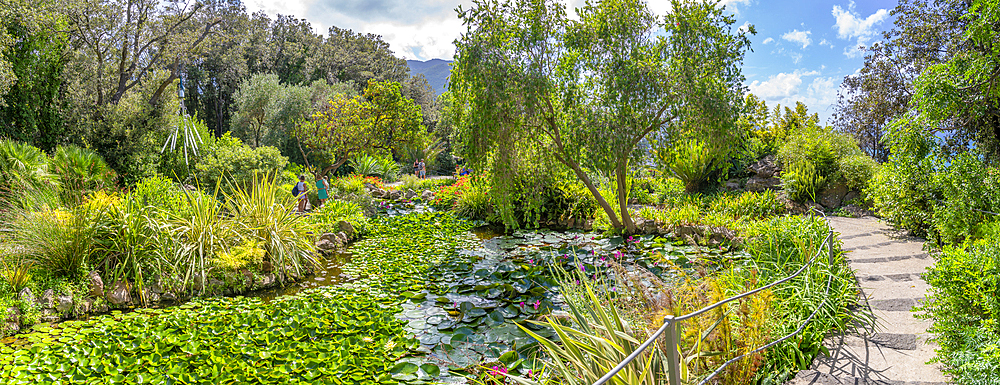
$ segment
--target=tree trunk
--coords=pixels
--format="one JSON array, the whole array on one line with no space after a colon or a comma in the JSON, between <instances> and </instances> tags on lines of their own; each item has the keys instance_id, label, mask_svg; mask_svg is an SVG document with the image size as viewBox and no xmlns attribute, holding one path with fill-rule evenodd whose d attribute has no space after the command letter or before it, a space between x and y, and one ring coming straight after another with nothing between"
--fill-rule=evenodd
<instances>
[{"instance_id":1,"label":"tree trunk","mask_svg":"<svg viewBox=\"0 0 1000 385\"><path fill-rule=\"evenodd\" d=\"M622 225L610 204L605 200L589 178L583 171L577 163L568 158L558 157L561 161L572 169L577 176L585 185L595 198L600 207L603 209L608 216L611 223L614 228L619 231L623 229Z\"/></svg>"},{"instance_id":2,"label":"tree trunk","mask_svg":"<svg viewBox=\"0 0 1000 385\"><path fill-rule=\"evenodd\" d=\"M327 168L322 169L319 173L315 175L317 181L326 176L329 172L334 172L347 161L348 158L345 157L334 164L326 167Z\"/></svg>"},{"instance_id":3,"label":"tree trunk","mask_svg":"<svg viewBox=\"0 0 1000 385\"><path fill-rule=\"evenodd\" d=\"M626 171L627 166L627 162L620 162L616 168L615 171L617 187L617 195L623 223L627 234L636 234L636 229L635 225L632 220L627 207L628 194L627 177Z\"/></svg>"}]
</instances>

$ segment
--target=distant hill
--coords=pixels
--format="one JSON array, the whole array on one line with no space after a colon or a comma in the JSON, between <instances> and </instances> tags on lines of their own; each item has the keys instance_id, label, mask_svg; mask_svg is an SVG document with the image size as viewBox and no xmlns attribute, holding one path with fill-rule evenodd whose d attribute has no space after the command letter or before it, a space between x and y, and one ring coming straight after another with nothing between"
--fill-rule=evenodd
<instances>
[{"instance_id":1,"label":"distant hill","mask_svg":"<svg viewBox=\"0 0 1000 385\"><path fill-rule=\"evenodd\" d=\"M450 65L453 61L438 59L432 59L427 61L407 60L408 66L413 74L419 73L424 75L437 95L441 95L445 91L445 87L450 71Z\"/></svg>"}]
</instances>

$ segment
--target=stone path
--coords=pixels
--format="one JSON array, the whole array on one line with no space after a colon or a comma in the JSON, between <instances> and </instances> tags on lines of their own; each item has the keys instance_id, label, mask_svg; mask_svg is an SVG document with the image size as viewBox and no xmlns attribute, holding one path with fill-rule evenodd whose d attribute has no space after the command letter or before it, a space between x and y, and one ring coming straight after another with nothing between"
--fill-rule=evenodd
<instances>
[{"instance_id":1,"label":"stone path","mask_svg":"<svg viewBox=\"0 0 1000 385\"><path fill-rule=\"evenodd\" d=\"M903 236L874 218L852 218L830 217L829 221L834 231L839 232L849 265L855 270L862 293L875 317L875 324L849 331L845 334L828 337L824 343L830 351L830 356L817 356L809 370L802 371L787 385L945 385L948 380L942 373L938 364L926 364L934 355L935 343L928 341L932 335L926 331L933 321L917 319L910 310L926 296L929 286L920 276L935 261L922 249L923 239ZM863 298L860 305L866 306Z\"/></svg>"}]
</instances>

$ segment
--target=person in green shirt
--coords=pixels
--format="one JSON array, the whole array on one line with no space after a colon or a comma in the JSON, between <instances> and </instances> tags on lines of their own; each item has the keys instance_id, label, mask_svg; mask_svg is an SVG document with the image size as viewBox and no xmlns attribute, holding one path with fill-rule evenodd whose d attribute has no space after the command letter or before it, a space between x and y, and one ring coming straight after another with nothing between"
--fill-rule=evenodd
<instances>
[{"instance_id":1,"label":"person in green shirt","mask_svg":"<svg viewBox=\"0 0 1000 385\"><path fill-rule=\"evenodd\" d=\"M319 207L323 206L328 198L328 190L329 186L327 181L325 177L316 181L316 186L318 191Z\"/></svg>"}]
</instances>

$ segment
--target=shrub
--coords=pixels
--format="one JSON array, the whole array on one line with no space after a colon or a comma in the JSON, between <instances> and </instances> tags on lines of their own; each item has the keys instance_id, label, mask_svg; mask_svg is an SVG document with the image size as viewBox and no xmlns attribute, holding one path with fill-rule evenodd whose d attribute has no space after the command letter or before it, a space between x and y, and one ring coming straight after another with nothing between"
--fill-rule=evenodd
<instances>
[{"instance_id":1,"label":"shrub","mask_svg":"<svg viewBox=\"0 0 1000 385\"><path fill-rule=\"evenodd\" d=\"M454 210L460 216L475 219L486 220L491 212L491 206L488 193L487 186L474 184L456 199Z\"/></svg>"},{"instance_id":2,"label":"shrub","mask_svg":"<svg viewBox=\"0 0 1000 385\"><path fill-rule=\"evenodd\" d=\"M463 177L460 177L451 185L440 186L435 193L435 197L430 204L437 209L446 210L452 209L461 196L472 187L471 178L467 176Z\"/></svg>"},{"instance_id":3,"label":"shrub","mask_svg":"<svg viewBox=\"0 0 1000 385\"><path fill-rule=\"evenodd\" d=\"M807 200L815 201L817 195L826 185L826 179L814 166L812 162L806 161L799 161L786 166L781 176L782 187L787 193L789 198L798 202L803 202Z\"/></svg>"},{"instance_id":4,"label":"shrub","mask_svg":"<svg viewBox=\"0 0 1000 385\"><path fill-rule=\"evenodd\" d=\"M377 176L386 181L391 182L399 179L399 169L397 165L390 157L366 155L362 155L352 159L350 164L353 168L355 174L366 176Z\"/></svg>"},{"instance_id":5,"label":"shrub","mask_svg":"<svg viewBox=\"0 0 1000 385\"><path fill-rule=\"evenodd\" d=\"M723 152L712 148L704 143L693 139L679 141L672 149L656 149L654 153L665 174L671 175L683 181L685 192L692 193L698 191L709 179L712 173L724 166Z\"/></svg>"},{"instance_id":6,"label":"shrub","mask_svg":"<svg viewBox=\"0 0 1000 385\"><path fill-rule=\"evenodd\" d=\"M198 184L209 189L214 189L216 185L220 185L223 192L232 193L238 188L252 186L255 175L267 175L272 178L280 175L288 163L287 158L281 155L277 148L266 146L252 148L243 144L239 139L230 137L228 131L224 136L215 140L213 144L207 147L201 160L195 167L195 174Z\"/></svg>"},{"instance_id":7,"label":"shrub","mask_svg":"<svg viewBox=\"0 0 1000 385\"><path fill-rule=\"evenodd\" d=\"M785 213L785 207L784 203L780 201L774 191L769 190L762 192L744 192L737 195L721 194L710 203L708 211L723 214L732 218L738 218L761 219L781 215Z\"/></svg>"},{"instance_id":8,"label":"shrub","mask_svg":"<svg viewBox=\"0 0 1000 385\"><path fill-rule=\"evenodd\" d=\"M258 265L262 262L265 255L265 250L261 248L259 244L251 242L245 242L244 244L234 246L226 250L217 250L212 262L214 265L227 270L234 271L248 267Z\"/></svg>"},{"instance_id":9,"label":"shrub","mask_svg":"<svg viewBox=\"0 0 1000 385\"><path fill-rule=\"evenodd\" d=\"M861 190L867 186L869 181L878 169L879 165L874 159L866 155L854 155L840 158L838 165L842 177L848 188L854 190Z\"/></svg>"},{"instance_id":10,"label":"shrub","mask_svg":"<svg viewBox=\"0 0 1000 385\"><path fill-rule=\"evenodd\" d=\"M13 207L20 208L39 207L38 203L47 203L43 206L53 207L58 205L54 180L54 176L50 172L48 159L44 152L28 144L7 139L0 138L0 203L9 202Z\"/></svg>"},{"instance_id":11,"label":"shrub","mask_svg":"<svg viewBox=\"0 0 1000 385\"><path fill-rule=\"evenodd\" d=\"M924 317L933 319L934 323L930 330L938 336L937 340L941 347L939 358L954 381L959 384L997 384L1000 365L1000 357L996 353L996 342L1000 337L1000 231L993 231L983 239L955 246L945 245L940 253L934 266L929 269L924 278L931 287L930 294L921 309L927 312ZM1000 223L993 223L993 229L1000 230Z\"/></svg>"},{"instance_id":12,"label":"shrub","mask_svg":"<svg viewBox=\"0 0 1000 385\"><path fill-rule=\"evenodd\" d=\"M258 174L253 177L249 185L239 185L232 194L227 194L226 209L232 216L234 229L245 242L254 242L266 251L267 260L275 270L280 272L279 277L282 281L288 276L300 276L306 268L311 268L317 264L312 255L314 248L310 235L310 226L303 218L295 213L296 202L292 197L284 195L274 181L274 177Z\"/></svg>"},{"instance_id":13,"label":"shrub","mask_svg":"<svg viewBox=\"0 0 1000 385\"><path fill-rule=\"evenodd\" d=\"M966 238L977 239L983 236L983 225L993 220L994 216L981 211L1000 212L1000 169L989 166L975 154L967 152L960 154L951 160L950 164L936 175L935 181L939 192L944 199L933 203L933 230L943 243L962 243Z\"/></svg>"},{"instance_id":14,"label":"shrub","mask_svg":"<svg viewBox=\"0 0 1000 385\"><path fill-rule=\"evenodd\" d=\"M346 221L352 224L355 230L364 234L369 226L369 223L360 204L353 202L336 199L330 199L321 207L311 213L308 217L308 221L318 233L328 233L340 231L338 225L338 221Z\"/></svg>"},{"instance_id":15,"label":"shrub","mask_svg":"<svg viewBox=\"0 0 1000 385\"><path fill-rule=\"evenodd\" d=\"M58 276L71 278L80 276L92 252L96 230L95 224L91 220L91 214L85 211L86 206L81 206L73 211L61 209L37 211L22 211L16 214L12 222L14 252L18 253L39 267L47 270Z\"/></svg>"},{"instance_id":16,"label":"shrub","mask_svg":"<svg viewBox=\"0 0 1000 385\"><path fill-rule=\"evenodd\" d=\"M57 176L61 186L61 197L64 203L70 206L77 205L81 202L83 197L91 192L113 186L116 175L100 155L91 150L71 145L67 146L59 146L56 150L51 161L51 169Z\"/></svg>"},{"instance_id":17,"label":"shrub","mask_svg":"<svg viewBox=\"0 0 1000 385\"><path fill-rule=\"evenodd\" d=\"M413 190L418 192L425 190L432 190L441 186L445 186L453 184L457 181L453 179L447 178L425 179L421 179L411 174L401 176L400 180L402 183L395 188L400 191Z\"/></svg>"}]
</instances>

